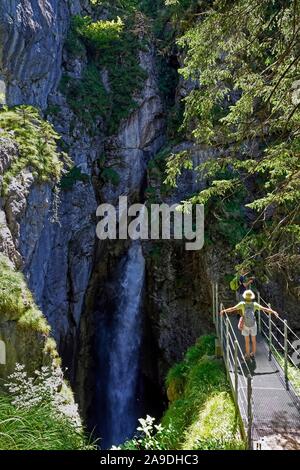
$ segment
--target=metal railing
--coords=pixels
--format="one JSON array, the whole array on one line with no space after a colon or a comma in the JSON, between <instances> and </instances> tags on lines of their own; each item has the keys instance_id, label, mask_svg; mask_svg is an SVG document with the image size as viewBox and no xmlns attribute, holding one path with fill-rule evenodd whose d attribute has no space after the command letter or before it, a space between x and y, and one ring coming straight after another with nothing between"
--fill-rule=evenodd
<instances>
[{"instance_id":1,"label":"metal railing","mask_svg":"<svg viewBox=\"0 0 300 470\"><path fill-rule=\"evenodd\" d=\"M272 356L278 361L279 359L279 364L283 369L286 387L288 391L290 386L289 377L289 365L298 368L299 366L299 357L300 351L295 346L297 343L300 347L300 338L292 329L288 324L287 320L280 317L276 317L265 312L259 312L258 327L259 331L266 339L268 343L269 353L269 360L271 360ZM271 308L271 305L264 300L258 292L258 302L261 304Z\"/></svg>"},{"instance_id":2,"label":"metal railing","mask_svg":"<svg viewBox=\"0 0 300 470\"><path fill-rule=\"evenodd\" d=\"M213 287L213 317L225 364L236 407L239 414L243 429L244 436L247 441L247 446L250 450L252 446L253 404L252 387L252 377L248 366L244 358L244 354L238 341L236 334L227 314L223 316L219 315L220 310L223 310L223 303L219 304L218 287L216 283Z\"/></svg>"},{"instance_id":3,"label":"metal railing","mask_svg":"<svg viewBox=\"0 0 300 470\"><path fill-rule=\"evenodd\" d=\"M229 380L232 390L235 402L236 408L239 413L243 426L248 448L252 448L253 407L252 376L248 366L244 359L244 355L237 338L236 334L227 314L220 316L219 312L224 309L223 304L219 302L219 294L218 285L216 282L213 286L213 319L220 344ZM287 320L273 315L263 311L258 311L258 331L266 340L268 346L269 360L271 360L273 356L283 371L285 380L286 389L289 390L290 385L289 378L289 364L298 368L299 364L295 358L299 358L299 351L295 346L295 340L300 346L300 339L288 324ZM258 303L271 308L258 292Z\"/></svg>"}]
</instances>

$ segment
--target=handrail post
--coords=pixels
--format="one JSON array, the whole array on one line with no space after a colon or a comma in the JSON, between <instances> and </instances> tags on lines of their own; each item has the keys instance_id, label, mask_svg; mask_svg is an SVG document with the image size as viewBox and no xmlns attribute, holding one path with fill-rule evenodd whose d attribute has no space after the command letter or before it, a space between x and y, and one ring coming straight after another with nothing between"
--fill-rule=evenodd
<instances>
[{"instance_id":1,"label":"handrail post","mask_svg":"<svg viewBox=\"0 0 300 470\"><path fill-rule=\"evenodd\" d=\"M219 306L220 305L216 304L216 329L218 337L220 333L219 331L219 327L220 315L218 310Z\"/></svg>"},{"instance_id":2,"label":"handrail post","mask_svg":"<svg viewBox=\"0 0 300 470\"><path fill-rule=\"evenodd\" d=\"M272 322L271 315L269 312L269 361L271 361L272 351ZM269 308L271 308L270 306L269 304Z\"/></svg>"},{"instance_id":3,"label":"handrail post","mask_svg":"<svg viewBox=\"0 0 300 470\"><path fill-rule=\"evenodd\" d=\"M252 379L250 373L247 378L247 403L248 418L247 439L247 444L248 450L251 450L252 446L252 423L253 419L252 406Z\"/></svg>"},{"instance_id":4,"label":"handrail post","mask_svg":"<svg viewBox=\"0 0 300 470\"><path fill-rule=\"evenodd\" d=\"M212 307L213 313L212 311L213 315L213 322L215 325L216 319L216 315L215 298L215 284L213 281L212 286L212 297L213 303Z\"/></svg>"},{"instance_id":5,"label":"handrail post","mask_svg":"<svg viewBox=\"0 0 300 470\"><path fill-rule=\"evenodd\" d=\"M226 318L226 363L228 373L229 371L229 350L230 346L229 341L229 320L227 315Z\"/></svg>"},{"instance_id":6,"label":"handrail post","mask_svg":"<svg viewBox=\"0 0 300 470\"><path fill-rule=\"evenodd\" d=\"M285 377L286 389L289 390L288 368L288 331L287 320L284 320L284 373Z\"/></svg>"},{"instance_id":7,"label":"handrail post","mask_svg":"<svg viewBox=\"0 0 300 470\"><path fill-rule=\"evenodd\" d=\"M218 328L219 312L218 310L219 306L219 301L218 286L218 282L216 282L215 285L215 309L216 324ZM218 333L218 329L217 327L217 331Z\"/></svg>"},{"instance_id":8,"label":"handrail post","mask_svg":"<svg viewBox=\"0 0 300 470\"><path fill-rule=\"evenodd\" d=\"M222 352L224 352L224 317L222 316L220 316L220 337ZM221 311L223 309L223 305L221 303L220 308Z\"/></svg>"},{"instance_id":9,"label":"handrail post","mask_svg":"<svg viewBox=\"0 0 300 470\"><path fill-rule=\"evenodd\" d=\"M234 345L234 359L235 377L235 396L236 406L238 409L239 404L238 400L239 392L238 373L238 344L237 340L235 340Z\"/></svg>"},{"instance_id":10,"label":"handrail post","mask_svg":"<svg viewBox=\"0 0 300 470\"><path fill-rule=\"evenodd\" d=\"M261 310L258 310L258 330L261 335ZM258 304L260 304L261 300L260 292L258 292Z\"/></svg>"}]
</instances>

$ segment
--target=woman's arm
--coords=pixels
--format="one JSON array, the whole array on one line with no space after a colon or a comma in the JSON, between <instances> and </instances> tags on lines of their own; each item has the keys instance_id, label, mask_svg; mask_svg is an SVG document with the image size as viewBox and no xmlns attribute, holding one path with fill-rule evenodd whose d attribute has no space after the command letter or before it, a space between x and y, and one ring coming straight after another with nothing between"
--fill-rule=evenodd
<instances>
[{"instance_id":1,"label":"woman's arm","mask_svg":"<svg viewBox=\"0 0 300 470\"><path fill-rule=\"evenodd\" d=\"M226 313L230 313L235 312L241 310L241 307L238 305L236 305L236 306L221 310L220 314L221 316L225 314Z\"/></svg>"},{"instance_id":2,"label":"woman's arm","mask_svg":"<svg viewBox=\"0 0 300 470\"><path fill-rule=\"evenodd\" d=\"M260 310L262 310L267 313L273 314L278 317L279 316L278 312L274 311L273 309L261 306L260 305Z\"/></svg>"}]
</instances>

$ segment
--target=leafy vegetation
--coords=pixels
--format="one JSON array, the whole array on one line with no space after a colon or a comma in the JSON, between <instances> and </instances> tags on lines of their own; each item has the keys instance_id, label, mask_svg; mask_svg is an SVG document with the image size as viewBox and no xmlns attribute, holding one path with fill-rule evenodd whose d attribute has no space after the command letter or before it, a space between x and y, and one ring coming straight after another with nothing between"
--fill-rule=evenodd
<instances>
[{"instance_id":1,"label":"leafy vegetation","mask_svg":"<svg viewBox=\"0 0 300 470\"><path fill-rule=\"evenodd\" d=\"M120 448L123 450L168 450L169 448L170 437L173 431L172 426L165 428L160 424L155 424L155 419L147 415L146 419L139 419L140 425L137 429L139 434L131 440L124 443L124 445Z\"/></svg>"},{"instance_id":2,"label":"leafy vegetation","mask_svg":"<svg viewBox=\"0 0 300 470\"><path fill-rule=\"evenodd\" d=\"M75 79L65 74L62 78L60 86L62 92L67 95L68 104L81 121L88 126L92 126L100 117L105 117L109 110L109 100L106 91L102 82L100 70L93 64L89 64L83 74L82 79Z\"/></svg>"},{"instance_id":3,"label":"leafy vegetation","mask_svg":"<svg viewBox=\"0 0 300 470\"><path fill-rule=\"evenodd\" d=\"M183 362L174 365L170 370L166 379L168 397L170 401L169 406L160 424L155 426L153 418L148 417L144 420L140 420L141 425L138 429L139 434L132 440L124 444L124 448L133 450L142 449L171 449L204 450L210 449L221 450L244 449L245 445L240 437L234 403L229 388L223 363L214 357L215 336L203 336L187 352Z\"/></svg>"},{"instance_id":4,"label":"leafy vegetation","mask_svg":"<svg viewBox=\"0 0 300 470\"><path fill-rule=\"evenodd\" d=\"M199 339L196 345L188 350L183 362L174 366L170 371L167 378L168 395L171 402L162 422L163 427L171 425L174 431L172 435L171 448L190 449L242 449L244 445L239 436L238 425L233 401L229 389L223 364L213 356L215 340L213 336L204 336Z\"/></svg>"},{"instance_id":5,"label":"leafy vegetation","mask_svg":"<svg viewBox=\"0 0 300 470\"><path fill-rule=\"evenodd\" d=\"M75 183L79 181L83 182L85 183L89 181L89 177L87 174L83 173L82 172L80 168L76 166L75 166L69 170L69 172L64 175L61 180L60 185L63 190L67 190L72 189Z\"/></svg>"},{"instance_id":6,"label":"leafy vegetation","mask_svg":"<svg viewBox=\"0 0 300 470\"><path fill-rule=\"evenodd\" d=\"M88 65L81 79L76 79L67 75L63 77L61 88L66 95L69 105L85 124L93 126L99 118L104 118L110 134L115 133L122 119L127 117L136 107L134 96L146 78L146 74L139 64L139 51L144 48L141 41L142 31L146 26L142 24L142 17L135 18L134 8L135 2L113 2L109 9L112 14L119 15L111 19L94 21L91 17L73 16L70 32L65 45L70 54L79 56L86 52L88 60ZM94 6L105 8L105 2L94 2ZM139 19L139 25L135 24Z\"/></svg>"},{"instance_id":7,"label":"leafy vegetation","mask_svg":"<svg viewBox=\"0 0 300 470\"><path fill-rule=\"evenodd\" d=\"M0 393L0 450L65 450L94 449L93 445L86 440L82 426L78 418L77 408L68 394L59 368L50 370L45 367L36 372L36 377L28 377L23 366L17 365L16 370L8 379L10 383L6 384L10 394Z\"/></svg>"},{"instance_id":8,"label":"leafy vegetation","mask_svg":"<svg viewBox=\"0 0 300 470\"><path fill-rule=\"evenodd\" d=\"M2 193L5 194L12 177L17 176L20 172L26 168L30 169L37 180L41 182L50 181L58 182L62 174L64 163L70 163L67 155L58 150L57 143L60 138L51 125L51 124L43 120L38 110L33 107L22 105L10 109L6 106L0 109L0 127L2 131L1 135L15 140L18 145L19 153L13 161L10 167L4 174L2 184Z\"/></svg>"},{"instance_id":9,"label":"leafy vegetation","mask_svg":"<svg viewBox=\"0 0 300 470\"><path fill-rule=\"evenodd\" d=\"M193 197L194 202L219 198L220 204L232 198L244 187L251 187L251 195L244 202L248 209L257 213L253 218L254 222L246 236L236 244L236 252L246 264L261 264L261 268L293 270L299 263L299 148L299 57L299 2L292 0L283 2L270 0L258 2L251 0L239 0L235 2L224 0L215 0L204 10L200 21L188 30L178 42L187 55L181 72L183 77L198 83L185 100L184 129L196 142L217 148L218 154L198 168L198 172L206 172L210 190ZM170 179L175 168L179 168L186 160L174 157L169 160ZM224 179L224 171L228 174Z\"/></svg>"},{"instance_id":10,"label":"leafy vegetation","mask_svg":"<svg viewBox=\"0 0 300 470\"><path fill-rule=\"evenodd\" d=\"M40 310L36 307L31 293L27 287L23 275L12 267L8 259L4 256L0 254L0 315L9 320L17 320L19 325L24 328L29 328L47 335L50 331L50 328L45 318Z\"/></svg>"},{"instance_id":11,"label":"leafy vegetation","mask_svg":"<svg viewBox=\"0 0 300 470\"><path fill-rule=\"evenodd\" d=\"M58 418L52 414L52 410L49 405L39 406L28 408L17 408L12 404L9 396L0 394L0 450L75 450L84 449L86 445L85 440L81 432L75 430L66 418Z\"/></svg>"},{"instance_id":12,"label":"leafy vegetation","mask_svg":"<svg viewBox=\"0 0 300 470\"><path fill-rule=\"evenodd\" d=\"M294 365L289 361L288 364L288 380L289 380L298 396L300 396L300 369ZM281 367L283 371L284 369L284 356L273 347L272 349L272 353L279 364Z\"/></svg>"}]
</instances>

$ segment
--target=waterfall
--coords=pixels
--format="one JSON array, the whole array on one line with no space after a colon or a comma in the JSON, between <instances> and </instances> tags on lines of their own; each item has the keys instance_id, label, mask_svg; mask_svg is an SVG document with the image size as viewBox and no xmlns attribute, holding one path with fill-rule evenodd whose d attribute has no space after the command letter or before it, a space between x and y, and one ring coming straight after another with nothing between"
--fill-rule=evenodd
<instances>
[{"instance_id":1,"label":"waterfall","mask_svg":"<svg viewBox=\"0 0 300 470\"><path fill-rule=\"evenodd\" d=\"M114 288L116 292L116 305L114 311L110 313L110 317L100 322L97 342L99 361L101 365L97 381L97 392L99 396L97 419L102 440L100 446L104 448L123 443L127 438L131 438L137 426L137 420L139 416L138 387L141 338L142 334L142 314L141 309L145 270L145 262L140 243L133 242L126 255L119 264L117 277L114 281Z\"/></svg>"}]
</instances>

